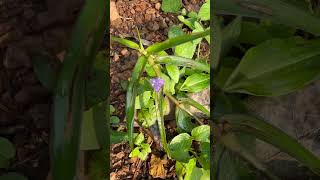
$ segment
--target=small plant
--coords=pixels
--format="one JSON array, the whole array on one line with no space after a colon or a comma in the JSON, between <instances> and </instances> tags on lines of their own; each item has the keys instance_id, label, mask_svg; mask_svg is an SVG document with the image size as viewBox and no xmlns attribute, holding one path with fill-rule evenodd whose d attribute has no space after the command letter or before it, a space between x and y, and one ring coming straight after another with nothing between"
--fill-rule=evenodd
<instances>
[{"instance_id":1,"label":"small plant","mask_svg":"<svg viewBox=\"0 0 320 180\"><path fill-rule=\"evenodd\" d=\"M269 1L214 1L215 13L241 15L234 18L229 24L222 18L215 17L213 27L213 57L214 77L213 81L214 91L214 125L215 159L213 166L215 171L214 178L218 180L246 178L247 179L257 179L246 161L270 179L280 179L255 157L255 140L259 139L272 145L293 157L316 174L320 176L320 161L318 157L308 150L296 140L279 129L251 113L243 102L243 98L250 96L259 96L272 97L284 95L294 92L319 79L320 75L319 51L320 47L320 42L318 38L304 38L295 34L297 28L304 30L306 37L312 33L316 36L320 34L319 19L297 6L293 3L275 0ZM231 51L231 47L238 49L243 55L241 60ZM242 15L258 19L254 20L241 17ZM315 27L310 24L317 24Z\"/></svg>"},{"instance_id":2,"label":"small plant","mask_svg":"<svg viewBox=\"0 0 320 180\"><path fill-rule=\"evenodd\" d=\"M169 158L176 160L176 165L177 173L180 179L196 179L200 178L209 179L209 153L210 143L209 139L210 129L208 125L204 125L203 120L194 114L190 109L192 107L196 108L204 114L208 120L210 115L209 110L199 103L189 98L188 94L200 92L210 87L210 67L206 58L200 57L200 48L203 37L209 42L209 38L210 28L207 28L201 23L209 19L201 19L197 13L193 13L196 21L190 21L194 29L187 27L193 34L186 34L183 30L184 24L173 26L169 29L168 40L154 44L146 48L142 44L141 39L139 44L132 41L115 37L112 37L112 41L117 42L138 51L140 55L134 68L126 89L127 90L126 103L126 117L129 143L132 150L130 157L138 157L143 161L151 151L149 143L144 143L144 135L141 133L135 137L133 131L133 124L135 120L142 128L158 127L161 141L161 146L167 154ZM177 127L180 134L176 136L168 143L165 128L165 116L169 115L173 111L175 112ZM165 50L172 50L173 55L169 55ZM200 164L201 168L195 165ZM138 39L140 39L139 32L138 33ZM190 120L194 119L195 123ZM173 104L175 108L170 105Z\"/></svg>"},{"instance_id":3,"label":"small plant","mask_svg":"<svg viewBox=\"0 0 320 180\"><path fill-rule=\"evenodd\" d=\"M15 157L16 151L14 146L8 139L1 137L0 138L0 169L5 169L9 168L10 162L11 159ZM9 172L5 174L0 176L0 180L27 180L27 178L15 172Z\"/></svg>"}]
</instances>

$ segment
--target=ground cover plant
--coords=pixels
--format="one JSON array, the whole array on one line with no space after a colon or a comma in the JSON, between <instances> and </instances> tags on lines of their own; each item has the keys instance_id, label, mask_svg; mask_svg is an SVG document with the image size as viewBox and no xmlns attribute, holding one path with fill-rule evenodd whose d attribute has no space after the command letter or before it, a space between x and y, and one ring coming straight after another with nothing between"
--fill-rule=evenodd
<instances>
[{"instance_id":1,"label":"ground cover plant","mask_svg":"<svg viewBox=\"0 0 320 180\"><path fill-rule=\"evenodd\" d=\"M130 158L137 157L143 161L147 159L149 154L153 151L161 151L165 152L167 157L176 161L175 167L177 175L179 179L209 179L210 139L209 141L210 127L206 124L210 114L209 109L189 97L188 94L193 93L198 93L209 88L210 83L210 67L208 58L199 57L202 42L210 43L210 30L208 22L210 13L209 8L210 2L208 1L201 6L200 12L188 12L184 9L178 16L180 24L170 26L168 33L168 40L145 46L139 35L139 30L137 30L137 35L138 43L127 39L116 37L111 38L112 41L139 51L139 56L131 75L130 79L125 87L126 91L126 98L125 117L127 125L127 133L122 132L119 128L111 131L111 142L128 141L131 148ZM165 118L173 114L177 130L173 137L168 137L165 125L170 121ZM142 127L142 131L135 133L134 123ZM174 12L167 7L162 6L162 11ZM203 116L197 115L192 108L196 108ZM113 116L114 124L118 123L119 119ZM187 29L187 35L182 29ZM156 141L159 137L160 142ZM164 1L161 3L168 3Z\"/></svg>"},{"instance_id":2,"label":"ground cover plant","mask_svg":"<svg viewBox=\"0 0 320 180\"><path fill-rule=\"evenodd\" d=\"M278 97L293 93L304 88L319 79L319 50L320 46L318 36L320 32L318 12L319 7L315 1L281 1L277 0L263 1L232 1L213 1L213 11L220 16L214 16L212 29L213 33L213 59L214 77L213 81L214 91L214 122L213 131L215 144L214 151L214 179L259 179L263 177L270 179L283 179L287 177L276 173L258 159L256 151L256 139L262 140L294 158L311 172L299 178L308 179L317 179L320 174L320 161L319 156L312 152L294 138L283 131L249 110L246 100L251 97ZM287 124L293 123L290 119L286 119ZM306 170L299 170L307 173Z\"/></svg>"}]
</instances>

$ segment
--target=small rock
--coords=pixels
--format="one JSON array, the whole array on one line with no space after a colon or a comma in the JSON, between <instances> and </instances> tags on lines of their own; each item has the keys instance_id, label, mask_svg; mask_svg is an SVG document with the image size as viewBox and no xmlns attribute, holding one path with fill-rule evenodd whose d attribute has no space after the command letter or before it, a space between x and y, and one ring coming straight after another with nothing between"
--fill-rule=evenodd
<instances>
[{"instance_id":1,"label":"small rock","mask_svg":"<svg viewBox=\"0 0 320 180\"><path fill-rule=\"evenodd\" d=\"M120 16L116 7L116 5L114 1L110 1L110 20L111 22L115 20L120 18Z\"/></svg>"},{"instance_id":2,"label":"small rock","mask_svg":"<svg viewBox=\"0 0 320 180\"><path fill-rule=\"evenodd\" d=\"M8 69L13 69L21 67L32 67L32 64L30 59L26 52L25 53L24 49L16 47L17 46L11 46L7 49L6 53L3 64L4 64L4 67Z\"/></svg>"},{"instance_id":3,"label":"small rock","mask_svg":"<svg viewBox=\"0 0 320 180\"><path fill-rule=\"evenodd\" d=\"M158 2L157 4L156 2L155 8L158 10L160 10L161 6L162 5Z\"/></svg>"},{"instance_id":4,"label":"small rock","mask_svg":"<svg viewBox=\"0 0 320 180\"><path fill-rule=\"evenodd\" d=\"M121 52L122 55L125 56L129 55L129 51L126 49L122 49Z\"/></svg>"}]
</instances>

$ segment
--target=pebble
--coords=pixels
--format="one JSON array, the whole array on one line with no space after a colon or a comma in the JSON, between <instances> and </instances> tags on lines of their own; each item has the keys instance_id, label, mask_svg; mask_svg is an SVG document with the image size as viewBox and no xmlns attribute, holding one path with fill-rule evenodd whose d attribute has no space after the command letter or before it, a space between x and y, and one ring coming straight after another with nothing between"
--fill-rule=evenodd
<instances>
[{"instance_id":1,"label":"pebble","mask_svg":"<svg viewBox=\"0 0 320 180\"><path fill-rule=\"evenodd\" d=\"M162 5L158 2L157 4L156 2L155 8L158 10L160 10L161 6Z\"/></svg>"},{"instance_id":2,"label":"pebble","mask_svg":"<svg viewBox=\"0 0 320 180\"><path fill-rule=\"evenodd\" d=\"M129 52L126 48L121 50L121 54L124 56L128 56L129 54Z\"/></svg>"}]
</instances>

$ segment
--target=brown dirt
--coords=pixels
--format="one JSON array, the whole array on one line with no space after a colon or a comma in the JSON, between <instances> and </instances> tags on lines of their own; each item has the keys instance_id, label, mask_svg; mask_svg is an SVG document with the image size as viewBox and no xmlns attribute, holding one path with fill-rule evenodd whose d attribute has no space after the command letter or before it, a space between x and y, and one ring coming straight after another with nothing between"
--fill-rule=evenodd
<instances>
[{"instance_id":1,"label":"brown dirt","mask_svg":"<svg viewBox=\"0 0 320 180\"><path fill-rule=\"evenodd\" d=\"M0 136L8 138L16 147L16 156L12 161L8 170L0 170L0 175L8 171L16 171L24 175L33 180L43 180L47 177L49 169L49 144L51 104L51 93L41 85L33 71L32 60L35 56L45 53L49 54L53 60L53 64L57 63L56 58L56 54L66 49L68 45L68 39L72 25L72 21L75 14L70 15L62 21L54 21L48 10L53 7L48 8L46 2L53 2L50 0L46 1L36 0L2 0L0 3ZM68 9L70 13L72 9Z\"/></svg>"},{"instance_id":2,"label":"brown dirt","mask_svg":"<svg viewBox=\"0 0 320 180\"><path fill-rule=\"evenodd\" d=\"M161 1L157 0L117 0L114 7L115 9L111 10L114 21L111 22L110 33L114 36L131 39L137 41L137 33L136 28L138 29L142 39L145 40L145 44L149 44L166 40L169 27L180 22L179 21L175 14L167 13L163 13L160 8ZM151 147L153 151L148 157L146 161L141 161L137 159L133 159L129 158L130 150L128 144L120 143L111 146L110 162L111 172L110 176L112 180L121 179L177 179L175 171L175 162L167 159L164 155L163 151L155 150L157 146L155 142ZM121 85L129 79L133 68L138 57L138 52L117 44L111 44L110 51L111 58L110 62L111 94L111 104L115 107L116 111L114 114L118 116L123 124L125 103L125 91ZM198 11L203 1L201 0L183 0L184 6L187 10ZM165 172L164 176L156 178L158 176L153 173L155 172L149 172L153 169L152 162L160 162L164 165L156 168ZM172 138L176 134L174 120L167 125L168 138ZM208 46L204 46L202 52L208 52ZM208 57L208 54L203 55Z\"/></svg>"}]
</instances>

